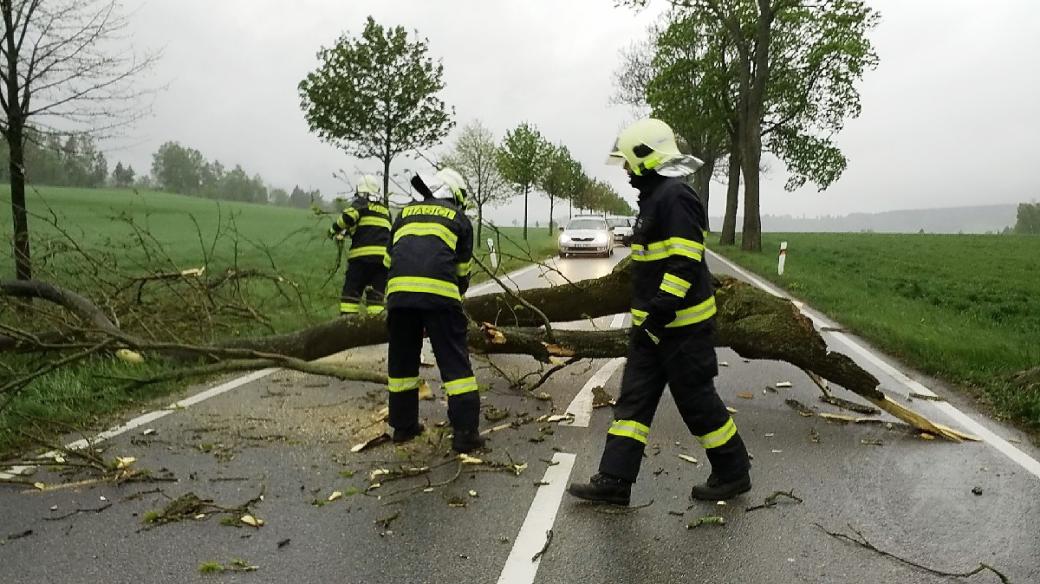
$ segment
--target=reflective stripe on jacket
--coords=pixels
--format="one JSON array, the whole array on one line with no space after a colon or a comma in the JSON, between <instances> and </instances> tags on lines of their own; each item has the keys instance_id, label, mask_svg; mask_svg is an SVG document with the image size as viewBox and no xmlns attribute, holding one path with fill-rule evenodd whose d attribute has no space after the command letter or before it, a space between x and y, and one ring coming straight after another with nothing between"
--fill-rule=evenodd
<instances>
[{"instance_id":1,"label":"reflective stripe on jacket","mask_svg":"<svg viewBox=\"0 0 1040 584\"><path fill-rule=\"evenodd\" d=\"M356 198L352 203L333 224L329 231L330 235L345 235L351 237L351 244L347 254L347 260L363 257L377 257L381 259L386 256L386 249L390 242L390 233L391 225L389 209L380 203L370 202L361 198Z\"/></svg>"},{"instance_id":2,"label":"reflective stripe on jacket","mask_svg":"<svg viewBox=\"0 0 1040 584\"><path fill-rule=\"evenodd\" d=\"M459 303L468 286L473 252L473 227L461 208L448 201L429 199L419 203L414 203L403 208L394 225L391 234L391 244L387 260L390 270L386 293L388 307L433 308L446 302Z\"/></svg>"},{"instance_id":3,"label":"reflective stripe on jacket","mask_svg":"<svg viewBox=\"0 0 1040 584\"><path fill-rule=\"evenodd\" d=\"M666 315L667 321L654 323L665 328L664 332L684 333L713 328L713 319L716 309L711 275L705 262L704 232L707 224L704 208L693 189L679 178L663 178L650 191L641 195L639 203L640 211L632 234L631 247L633 285L632 320L634 326L640 326L650 315Z\"/></svg>"}]
</instances>

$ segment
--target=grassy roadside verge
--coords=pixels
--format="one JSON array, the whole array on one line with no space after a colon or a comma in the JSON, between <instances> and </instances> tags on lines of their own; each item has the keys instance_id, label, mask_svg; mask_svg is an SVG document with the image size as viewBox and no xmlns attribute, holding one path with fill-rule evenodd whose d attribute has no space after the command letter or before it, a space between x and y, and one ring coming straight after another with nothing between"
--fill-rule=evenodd
<instances>
[{"instance_id":1,"label":"grassy roadside verge","mask_svg":"<svg viewBox=\"0 0 1040 584\"><path fill-rule=\"evenodd\" d=\"M308 211L250 204L219 202L158 192L122 190L93 190L44 187L29 193L29 209L35 214L56 219L57 226L40 217L29 220L38 260L36 277L91 295L90 281L76 276L83 271L83 259L63 241L62 230L85 251L116 250L121 271L136 274L197 268L206 262L210 273L218 274L229 267L256 268L283 276L297 285L301 297L282 298L265 283L242 285L243 294L267 319L266 325L247 319L227 317L214 328L184 339L190 342L205 342L238 335L256 335L295 330L336 316L343 273L343 260L337 264L337 248L324 237L331 216L319 217ZM34 443L27 433L50 439L74 429L89 431L105 428L128 412L145 407L185 387L185 382L159 383L130 388L126 378L146 378L168 371L169 366L153 361L134 366L101 354L37 379L0 412L0 461ZM498 273L506 273L532 261L541 261L556 254L556 237L545 229L529 229L529 241L523 242L521 228L502 228L498 246L503 255ZM13 377L12 371L32 371L44 362L19 355L5 355L0 370L0 386ZM160 258L143 252L136 237L136 228L149 235L168 257ZM0 306L0 323L34 331L33 323L20 320L16 312ZM9 205L0 205L0 232L9 238ZM0 274L14 272L9 255L0 257ZM156 301L156 305L177 315L177 303ZM488 278L479 271L474 274L475 283ZM486 258L488 250L482 245L476 250ZM0 188L0 203L7 195ZM491 236L485 227L484 240Z\"/></svg>"},{"instance_id":2,"label":"grassy roadside verge","mask_svg":"<svg viewBox=\"0 0 1040 584\"><path fill-rule=\"evenodd\" d=\"M557 233L550 233L544 228L529 228L527 241L522 239L522 228L508 227L498 228L498 232L485 228L480 242L475 242L476 254L482 263L490 269L489 252L486 240L491 238L496 240L495 246L499 254L499 265L495 275L503 275L534 262L541 262L558 254ZM487 274L475 267L472 282L477 283L490 279Z\"/></svg>"},{"instance_id":3,"label":"grassy roadside verge","mask_svg":"<svg viewBox=\"0 0 1040 584\"><path fill-rule=\"evenodd\" d=\"M1036 433L1040 430L1040 384L1017 381L1014 374L1040 366L1040 238L1024 236L844 234L764 234L761 255L727 247L717 249L720 254L785 289L837 320L845 327L914 368L971 391L992 408L998 417L1011 420ZM781 241L790 242L784 277L778 276L776 251Z\"/></svg>"}]
</instances>

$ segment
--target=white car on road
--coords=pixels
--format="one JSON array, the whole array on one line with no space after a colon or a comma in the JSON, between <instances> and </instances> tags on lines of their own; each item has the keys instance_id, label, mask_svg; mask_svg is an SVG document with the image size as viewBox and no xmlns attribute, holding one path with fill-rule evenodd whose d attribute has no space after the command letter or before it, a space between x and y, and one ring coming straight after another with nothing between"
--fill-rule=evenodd
<instances>
[{"instance_id":1,"label":"white car on road","mask_svg":"<svg viewBox=\"0 0 1040 584\"><path fill-rule=\"evenodd\" d=\"M628 245L632 235L634 226L636 221L636 217L620 216L611 216L606 219L608 223L613 229L615 242L619 242L623 245Z\"/></svg>"},{"instance_id":2,"label":"white car on road","mask_svg":"<svg viewBox=\"0 0 1040 584\"><path fill-rule=\"evenodd\" d=\"M574 216L565 227L560 226L560 233L558 241L560 256L565 258L571 255L596 255L607 257L613 254L614 242L614 234L606 219L600 216Z\"/></svg>"}]
</instances>

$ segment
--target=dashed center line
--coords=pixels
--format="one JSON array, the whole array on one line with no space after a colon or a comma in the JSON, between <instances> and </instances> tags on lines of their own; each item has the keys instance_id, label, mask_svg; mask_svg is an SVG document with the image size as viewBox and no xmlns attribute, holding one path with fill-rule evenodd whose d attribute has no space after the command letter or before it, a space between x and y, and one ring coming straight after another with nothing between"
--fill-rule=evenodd
<instances>
[{"instance_id":1,"label":"dashed center line","mask_svg":"<svg viewBox=\"0 0 1040 584\"><path fill-rule=\"evenodd\" d=\"M540 486L517 536L497 584L533 584L542 558L536 556L545 545L547 533L553 527L576 457L573 453L556 453L552 459L552 465L546 470L542 482L547 484Z\"/></svg>"},{"instance_id":2,"label":"dashed center line","mask_svg":"<svg viewBox=\"0 0 1040 584\"><path fill-rule=\"evenodd\" d=\"M597 387L603 387L606 383L625 362L626 358L618 357L610 360L591 376L566 409L566 413L571 415L573 419L562 424L568 426L588 428L593 410L593 389ZM627 314L622 313L614 316L611 322L611 328L622 328Z\"/></svg>"}]
</instances>

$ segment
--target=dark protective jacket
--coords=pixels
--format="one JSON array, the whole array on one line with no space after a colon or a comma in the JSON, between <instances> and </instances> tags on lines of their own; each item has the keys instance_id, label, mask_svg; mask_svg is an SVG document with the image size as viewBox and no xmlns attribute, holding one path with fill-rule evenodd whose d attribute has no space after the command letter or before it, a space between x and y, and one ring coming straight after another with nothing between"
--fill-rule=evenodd
<instances>
[{"instance_id":1,"label":"dark protective jacket","mask_svg":"<svg viewBox=\"0 0 1040 584\"><path fill-rule=\"evenodd\" d=\"M347 256L348 260L366 257L372 257L381 261L385 259L390 239L391 220L389 210L382 204L368 201L359 197L353 200L350 206L345 209L340 217L331 227L329 233L330 237L342 234L351 237L351 244Z\"/></svg>"},{"instance_id":2,"label":"dark protective jacket","mask_svg":"<svg viewBox=\"0 0 1040 584\"><path fill-rule=\"evenodd\" d=\"M704 235L707 223L704 207L691 187L680 179L660 177L655 174L641 179L634 183L640 190L639 215L633 230L631 247L633 296L631 313L633 325L649 331L653 337L704 334L706 342L712 340L716 310L712 278L704 259Z\"/></svg>"},{"instance_id":3,"label":"dark protective jacket","mask_svg":"<svg viewBox=\"0 0 1040 584\"><path fill-rule=\"evenodd\" d=\"M389 277L386 290L387 308L391 310L397 307L420 308L435 308L460 302L469 285L473 250L473 230L469 219L461 208L446 200L428 199L422 202L410 204L402 209L391 231L391 244L388 257Z\"/></svg>"}]
</instances>

